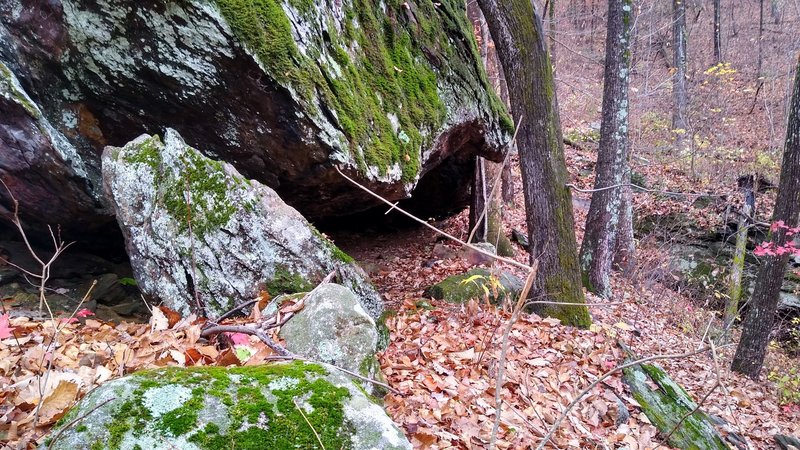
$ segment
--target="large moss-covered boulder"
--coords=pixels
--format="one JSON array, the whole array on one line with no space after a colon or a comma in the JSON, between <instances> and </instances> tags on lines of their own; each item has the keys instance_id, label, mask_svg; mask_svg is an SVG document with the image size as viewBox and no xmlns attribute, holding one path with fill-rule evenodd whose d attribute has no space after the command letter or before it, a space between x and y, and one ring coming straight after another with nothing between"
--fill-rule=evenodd
<instances>
[{"instance_id":1,"label":"large moss-covered boulder","mask_svg":"<svg viewBox=\"0 0 800 450\"><path fill-rule=\"evenodd\" d=\"M99 155L105 145L120 145L143 133L160 133L166 126L178 130L190 144L234 165L244 175L272 187L310 218L345 215L377 205L377 201L339 176L333 166L337 165L391 200L401 200L416 191L429 207L443 209L461 199L468 186L474 153L498 160L512 125L492 91L483 70L462 0L346 0L329 3L311 0L178 0L166 2L145 2L130 0L0 0L0 58L13 72L52 125L70 141L86 171L65 182L91 200L101 194L100 185L90 183L99 170ZM85 207L82 199L56 196L46 204L77 202ZM25 212L40 199L19 194ZM0 124L10 123L3 114ZM62 223L78 217L65 216Z\"/></svg>"},{"instance_id":2,"label":"large moss-covered boulder","mask_svg":"<svg viewBox=\"0 0 800 450\"><path fill-rule=\"evenodd\" d=\"M106 383L92 391L73 408L60 423L67 424L77 418L83 418L62 430L57 426L42 448L59 449L149 449L215 450L222 449L252 450L269 449L411 449L409 442L380 406L374 403L347 377L337 372L330 372L318 365L294 363L241 368L168 368L141 372Z\"/></svg>"},{"instance_id":3,"label":"large moss-covered boulder","mask_svg":"<svg viewBox=\"0 0 800 450\"><path fill-rule=\"evenodd\" d=\"M371 379L383 380L379 364L375 356L379 337L375 321L366 313L350 290L343 286L335 284L324 284L305 297L303 309L299 311L281 328L280 335L285 341L286 348L291 352L314 360L332 364ZM376 385L366 382L361 384L369 394L377 393Z\"/></svg>"},{"instance_id":4,"label":"large moss-covered boulder","mask_svg":"<svg viewBox=\"0 0 800 450\"><path fill-rule=\"evenodd\" d=\"M103 179L106 191L126 240L127 249L139 288L147 295L184 314L194 310L199 302L206 316L216 317L237 305L255 298L262 288L273 295L309 290L335 269L339 280L353 292L361 305L372 317L379 317L383 308L381 299L366 275L353 260L317 231L293 208L285 204L271 188L245 178L232 166L209 159L185 143L175 130L168 130L163 137L143 135L122 148L108 147L103 156Z\"/></svg>"},{"instance_id":5,"label":"large moss-covered boulder","mask_svg":"<svg viewBox=\"0 0 800 450\"><path fill-rule=\"evenodd\" d=\"M697 405L683 388L669 377L663 369L655 365L642 364L624 369L624 379L630 388L632 394L648 418L665 436L671 433L667 441L670 446L686 450L726 450L730 449L708 415L697 407ZM658 389L651 388L651 383L655 385ZM679 428L675 428L680 423Z\"/></svg>"},{"instance_id":6,"label":"large moss-covered boulder","mask_svg":"<svg viewBox=\"0 0 800 450\"><path fill-rule=\"evenodd\" d=\"M510 272L502 271L491 271L486 269L476 268L462 274L451 276L427 289L425 295L455 303L463 303L473 299L486 299L493 303L499 303L509 300L516 301L522 290L524 284L522 280Z\"/></svg>"}]
</instances>

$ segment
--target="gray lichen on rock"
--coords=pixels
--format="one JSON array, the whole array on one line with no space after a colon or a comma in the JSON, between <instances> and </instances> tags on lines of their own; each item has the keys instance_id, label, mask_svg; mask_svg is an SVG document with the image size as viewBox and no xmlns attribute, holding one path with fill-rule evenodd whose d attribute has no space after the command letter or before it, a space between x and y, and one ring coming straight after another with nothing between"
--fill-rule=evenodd
<instances>
[{"instance_id":1,"label":"gray lichen on rock","mask_svg":"<svg viewBox=\"0 0 800 450\"><path fill-rule=\"evenodd\" d=\"M332 271L353 291L361 305L375 318L382 312L382 300L363 271L345 254L318 232L295 210L284 203L273 190L241 176L232 166L208 159L184 142L175 130L167 130L163 141L156 136L143 135L122 148L108 147L103 156L104 185L124 235L136 278L143 292L186 314L196 306L195 292L207 315L216 316L258 295L259 289L268 290L272 295L308 290Z\"/></svg>"}]
</instances>

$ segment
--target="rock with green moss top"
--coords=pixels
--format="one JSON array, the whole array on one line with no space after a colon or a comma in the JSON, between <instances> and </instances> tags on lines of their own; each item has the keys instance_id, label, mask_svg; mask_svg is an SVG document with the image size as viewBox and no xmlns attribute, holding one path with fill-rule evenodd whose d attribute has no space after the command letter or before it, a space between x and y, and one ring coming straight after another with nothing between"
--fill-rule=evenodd
<instances>
[{"instance_id":1,"label":"rock with green moss top","mask_svg":"<svg viewBox=\"0 0 800 450\"><path fill-rule=\"evenodd\" d=\"M496 272L478 268L463 274L451 276L427 289L425 295L455 303L463 303L473 299L487 299L493 303L501 303L508 299L516 300L523 288L523 281L511 273L504 271Z\"/></svg>"},{"instance_id":2,"label":"rock with green moss top","mask_svg":"<svg viewBox=\"0 0 800 450\"><path fill-rule=\"evenodd\" d=\"M343 252L318 232L293 208L285 204L272 189L243 177L230 165L211 160L186 144L177 132L168 129L163 137L143 135L121 148L108 147L103 154L103 180L108 199L115 211L124 236L138 286L145 294L184 314L194 311L198 300L207 316L215 317L257 296L261 288L273 295L310 290L334 269L339 279L354 293L358 301L371 317L378 318L382 311L382 300L364 272L349 258L342 258Z\"/></svg>"},{"instance_id":3,"label":"rock with green moss top","mask_svg":"<svg viewBox=\"0 0 800 450\"><path fill-rule=\"evenodd\" d=\"M102 203L99 195L91 189L92 183L99 184L99 171L93 170L85 165L76 148L51 123L25 90L17 77L7 65L0 61L0 177L11 189L15 198L20 204L19 213L29 232L31 236L48 235L46 224L59 225L66 234L76 229L94 231L113 222L112 214ZM13 211L14 207L5 188L0 185L0 211Z\"/></svg>"},{"instance_id":4,"label":"rock with green moss top","mask_svg":"<svg viewBox=\"0 0 800 450\"><path fill-rule=\"evenodd\" d=\"M709 416L701 410L684 389L670 378L663 369L655 365L642 364L624 369L624 379L629 386L632 394L648 418L664 435L672 433L668 440L669 445L684 450L729 450L728 446ZM676 425L682 421L681 425L673 432ZM657 385L657 389L651 388L651 383Z\"/></svg>"},{"instance_id":5,"label":"rock with green moss top","mask_svg":"<svg viewBox=\"0 0 800 450\"><path fill-rule=\"evenodd\" d=\"M379 337L375 322L364 310L349 289L337 284L326 284L319 287L305 298L303 309L299 311L281 328L280 335L285 341L288 350L311 359L335 365L372 379L382 379L381 371L375 357ZM365 390L371 394L375 392L375 384L363 383Z\"/></svg>"},{"instance_id":6,"label":"rock with green moss top","mask_svg":"<svg viewBox=\"0 0 800 450\"><path fill-rule=\"evenodd\" d=\"M166 449L203 450L233 449L242 450L273 449L277 450L327 448L332 449L411 449L410 443L381 407L368 398L359 387L338 371L329 371L318 365L295 362L243 368L169 368L139 372L104 384L91 392L70 411L61 423L68 423L75 418L85 417L63 431L56 427L42 449Z\"/></svg>"},{"instance_id":7,"label":"rock with green moss top","mask_svg":"<svg viewBox=\"0 0 800 450\"><path fill-rule=\"evenodd\" d=\"M394 202L414 194L431 204L437 193L430 182L415 191L419 178L446 179L451 196L441 194L441 212L452 208L456 193L469 182L471 166L463 163L477 153L498 160L513 126L486 77L462 0L346 0L334 2L311 0L185 0L146 2L130 0L63 0L56 2L31 2L22 13L17 1L0 0L0 14L6 33L0 32L0 58L11 60L26 84L37 86L36 98L47 99L44 114L79 148L85 163L99 169L98 154L106 144L119 145L142 133L152 133L169 126L178 130L188 142L235 166L242 174L272 187L308 217L317 218L349 214L381 203L337 175L335 164ZM100 194L99 184L88 188Z\"/></svg>"}]
</instances>

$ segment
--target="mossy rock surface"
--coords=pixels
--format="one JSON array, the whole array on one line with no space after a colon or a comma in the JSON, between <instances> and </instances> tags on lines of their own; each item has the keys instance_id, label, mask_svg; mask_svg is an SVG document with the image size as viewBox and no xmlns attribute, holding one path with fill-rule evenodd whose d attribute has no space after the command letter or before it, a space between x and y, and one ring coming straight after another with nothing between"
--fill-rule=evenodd
<instances>
[{"instance_id":1,"label":"mossy rock surface","mask_svg":"<svg viewBox=\"0 0 800 450\"><path fill-rule=\"evenodd\" d=\"M696 409L697 405L686 391L668 376L663 369L655 365L643 364L624 369L624 379L630 388L632 394L650 421L665 435L671 432L676 425L688 414ZM684 420L671 436L668 441L669 445L684 450L729 450L728 446L710 418L706 413L698 409ZM651 383L656 385L659 389L652 389Z\"/></svg>"},{"instance_id":2,"label":"mossy rock surface","mask_svg":"<svg viewBox=\"0 0 800 450\"><path fill-rule=\"evenodd\" d=\"M42 448L65 449L160 449L209 450L226 449L249 450L264 449L285 450L321 448L315 430L325 448L346 449L411 449L409 442L382 409L365 395L359 387L338 372L329 372L322 366L298 362L244 368L167 368L140 372L104 384L92 391L71 410L61 423L66 423L91 411L85 418L67 429L53 442L46 440ZM59 432L56 426L51 437Z\"/></svg>"},{"instance_id":3,"label":"mossy rock surface","mask_svg":"<svg viewBox=\"0 0 800 450\"><path fill-rule=\"evenodd\" d=\"M86 165L88 171L61 180L93 199L101 198L98 156L106 145L120 145L139 134L160 132L167 126L178 130L189 143L235 166L243 174L291 196L292 205L311 218L324 218L374 207L380 203L339 176L334 167L338 166L393 201L409 197L424 174L447 178L453 174L436 171L442 166L461 169L454 179L469 179L471 173L451 160L467 161L477 153L499 161L514 125L493 91L480 59L464 3L459 0L347 0L332 2L309 0L177 0L157 3L126 0L66 0L54 3L34 1L22 8L17 0L3 3L3 59L25 86L37 86L30 96L43 102L38 109L77 151L64 162ZM82 213L109 224L107 211L93 204ZM28 211L44 195L20 197L23 211ZM63 202L88 201L54 191L54 198ZM36 105L24 98L19 105L34 112ZM32 145L37 140L16 134ZM58 221L63 227L76 217ZM53 217L35 217L42 222Z\"/></svg>"},{"instance_id":4,"label":"mossy rock surface","mask_svg":"<svg viewBox=\"0 0 800 450\"><path fill-rule=\"evenodd\" d=\"M319 232L270 188L244 177L232 166L206 157L196 149L186 144L176 131L168 129L163 137L143 135L121 148L107 147L103 155L103 179L109 201L113 208L124 236L137 284L143 293L186 315L197 307L196 295L207 317L217 317L235 306L258 296L261 288L273 295L309 291L334 269L339 280L351 290L362 308L373 318L379 317L383 309L382 299L365 274L352 259Z\"/></svg>"},{"instance_id":5,"label":"mossy rock surface","mask_svg":"<svg viewBox=\"0 0 800 450\"><path fill-rule=\"evenodd\" d=\"M495 272L486 269L476 268L464 274L451 276L427 289L426 295L453 303L464 303L472 299L486 299L493 303L500 303L508 299L516 300L523 287L523 281L514 275L505 271Z\"/></svg>"}]
</instances>

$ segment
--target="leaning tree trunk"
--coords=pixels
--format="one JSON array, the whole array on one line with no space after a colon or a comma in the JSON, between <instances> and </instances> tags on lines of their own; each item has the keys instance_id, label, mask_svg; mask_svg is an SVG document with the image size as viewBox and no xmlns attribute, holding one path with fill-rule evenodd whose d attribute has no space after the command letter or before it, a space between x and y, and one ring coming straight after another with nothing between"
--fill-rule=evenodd
<instances>
[{"instance_id":1,"label":"leaning tree trunk","mask_svg":"<svg viewBox=\"0 0 800 450\"><path fill-rule=\"evenodd\" d=\"M566 324L587 328L591 321L582 291L575 236L571 194L566 185L568 176L565 163L561 129L551 63L547 51L541 20L535 13L530 0L479 0L500 58L505 74L511 97L512 111L515 120L523 119L517 140L522 178L530 246L530 260L539 260L539 269L530 294L533 299L569 303L569 305L534 305L533 309L541 314L557 317Z\"/></svg>"},{"instance_id":2,"label":"leaning tree trunk","mask_svg":"<svg viewBox=\"0 0 800 450\"><path fill-rule=\"evenodd\" d=\"M749 308L742 326L742 334L732 364L731 369L756 379L761 371L776 312L781 287L789 254L778 256L766 256L765 261L759 270ZM788 227L796 227L800 213L800 59L794 83L794 90L790 106L786 140L777 197L772 220L774 225L781 221ZM776 248L782 248L787 242L786 228L773 226L769 238Z\"/></svg>"},{"instance_id":3,"label":"leaning tree trunk","mask_svg":"<svg viewBox=\"0 0 800 450\"><path fill-rule=\"evenodd\" d=\"M714 55L715 63L719 64L722 60L721 39L721 0L713 0L713 22L714 32L713 39L714 51Z\"/></svg>"},{"instance_id":4,"label":"leaning tree trunk","mask_svg":"<svg viewBox=\"0 0 800 450\"><path fill-rule=\"evenodd\" d=\"M738 183L743 195L743 205L738 222L734 254L731 268L729 294L725 304L723 319L724 328L723 335L723 340L727 343L730 329L738 314L740 300L742 296L742 288L748 231L750 222L755 209L756 176L752 175L739 177Z\"/></svg>"},{"instance_id":5,"label":"leaning tree trunk","mask_svg":"<svg viewBox=\"0 0 800 450\"><path fill-rule=\"evenodd\" d=\"M685 153L686 149L688 126L688 107L686 73L687 69L686 21L685 16L686 11L685 0L673 0L673 66L674 70L673 81L673 92L675 107L673 114L672 124L676 134L676 147L680 153Z\"/></svg>"},{"instance_id":6,"label":"leaning tree trunk","mask_svg":"<svg viewBox=\"0 0 800 450\"><path fill-rule=\"evenodd\" d=\"M580 254L580 261L584 287L602 297L610 297L610 276L614 259L618 225L620 221L622 195L627 166L628 146L628 92L630 68L630 36L632 21L632 0L609 0L608 19L601 132L596 169L595 187L586 221L585 233Z\"/></svg>"}]
</instances>

